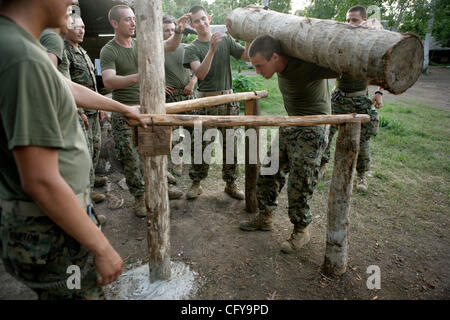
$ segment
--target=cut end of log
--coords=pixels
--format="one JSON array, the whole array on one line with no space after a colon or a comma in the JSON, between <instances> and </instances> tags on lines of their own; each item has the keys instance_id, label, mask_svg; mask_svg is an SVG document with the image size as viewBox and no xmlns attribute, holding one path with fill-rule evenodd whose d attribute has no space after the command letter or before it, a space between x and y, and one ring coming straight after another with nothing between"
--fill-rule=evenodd
<instances>
[{"instance_id":1,"label":"cut end of log","mask_svg":"<svg viewBox=\"0 0 450 320\"><path fill-rule=\"evenodd\" d=\"M395 46L393 48L389 55L384 57L388 59L385 68L385 83L379 85L393 94L400 94L404 92L414 84L418 79L421 73L424 59L424 51L422 43L416 35L410 34Z\"/></svg>"}]
</instances>

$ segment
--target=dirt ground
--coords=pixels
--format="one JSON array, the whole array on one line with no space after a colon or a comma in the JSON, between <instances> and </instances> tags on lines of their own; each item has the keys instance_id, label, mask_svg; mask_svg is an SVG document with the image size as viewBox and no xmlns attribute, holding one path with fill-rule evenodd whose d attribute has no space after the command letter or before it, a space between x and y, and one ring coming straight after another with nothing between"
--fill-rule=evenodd
<instances>
[{"instance_id":1,"label":"dirt ground","mask_svg":"<svg viewBox=\"0 0 450 320\"><path fill-rule=\"evenodd\" d=\"M424 203L415 203L410 199L399 199L381 186L375 191L365 195L353 192L350 219L348 270L343 276L330 278L322 274L320 267L324 261L328 195L332 166L328 167L323 182L324 187L316 189L311 205L313 217L310 243L297 253L288 256L280 252L280 244L289 237L292 227L287 215L287 201L286 188L282 191L275 217L275 229L270 232L243 232L238 229L239 221L253 217L245 211L244 202L235 200L224 194L220 166L211 167L208 178L203 183L204 194L194 201L174 200L170 202L171 218L171 261L184 261L197 273L198 290L192 295L191 299L450 299L450 269L449 212L448 201L437 200L425 184L419 192L430 196ZM108 209L108 202L97 204L97 211L109 218L103 231L124 260L126 269L145 263L147 248L145 220L134 217L132 196L117 184L123 178L118 161L111 160L111 168L108 174L111 184L111 194L118 195L124 199L124 207L114 210ZM450 108L450 68L430 67L430 75L422 76L414 86L401 96L385 95L385 99L397 99L406 102L412 100L448 109ZM0 264L0 299L36 299L35 294L5 273ZM381 290L368 290L366 283L369 276L366 271L370 265L379 265L381 273ZM190 184L188 176L188 166L184 166L182 177L178 179L178 186L186 192ZM440 211L428 212L426 201L440 201ZM113 150L110 137L106 142L106 149ZM243 188L243 167L238 183ZM113 158L112 154L103 153L102 157ZM99 188L99 192L106 192L105 188Z\"/></svg>"}]
</instances>

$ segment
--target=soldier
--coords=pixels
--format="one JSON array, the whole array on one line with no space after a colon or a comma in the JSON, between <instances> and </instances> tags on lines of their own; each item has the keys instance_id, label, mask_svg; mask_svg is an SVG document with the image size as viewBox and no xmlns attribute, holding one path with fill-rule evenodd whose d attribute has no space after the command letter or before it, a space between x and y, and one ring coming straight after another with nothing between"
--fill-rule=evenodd
<instances>
[{"instance_id":1,"label":"soldier","mask_svg":"<svg viewBox=\"0 0 450 320\"><path fill-rule=\"evenodd\" d=\"M72 26L66 34L64 44L67 57L69 64L69 69L71 80L98 93L95 75L95 68L86 52L81 46L84 38L85 30L85 26L81 17L76 14L72 15L73 22ZM87 142L93 164L91 168L90 175L91 198L96 203L103 201L106 197L105 195L94 191L94 187L104 186L107 181L107 177L95 177L95 169L99 160L101 144L101 133L100 122L104 115L103 111L91 110L83 110L81 107L78 112L85 115L87 119L85 126L87 135Z\"/></svg>"},{"instance_id":2,"label":"soldier","mask_svg":"<svg viewBox=\"0 0 450 320\"><path fill-rule=\"evenodd\" d=\"M210 24L211 18L202 6L197 5L190 8L191 18L191 26L198 32L198 38L185 48L184 62L184 66L191 69L198 78L199 92L199 97L213 96L232 93L232 84L230 60L230 56L248 61L248 44L244 47L239 44L229 36L222 35L219 32L212 34L210 28ZM234 160L232 164L226 164L226 142L222 143L223 153L222 179L227 183L224 191L232 197L240 200L244 200L244 194L235 183L238 175L237 152L234 152ZM207 178L209 167L208 163L192 164L189 174L192 181L192 185L186 196L187 199L196 199L202 192L200 181ZM234 102L227 104L205 109L198 110L197 114L216 115L239 115L239 103ZM223 127L220 130L224 139L226 137L225 133L227 128ZM192 152L194 152L194 139L192 139Z\"/></svg>"},{"instance_id":3,"label":"soldier","mask_svg":"<svg viewBox=\"0 0 450 320\"><path fill-rule=\"evenodd\" d=\"M381 108L383 103L382 100L382 92L380 87L376 92L371 101L368 97L368 86L366 80L359 80L350 78L342 74L336 81L335 88L332 93L331 102L333 114L344 114L351 113L366 114L370 115L371 122L362 124L361 128L360 145L360 150L358 156L356 169L358 177L354 180L357 190L368 190L366 174L370 167L370 138L377 135L378 127L378 114L375 108ZM361 6L354 6L348 10L346 17L348 23L358 26L364 23L367 19L366 9ZM331 126L329 136L329 144L322 160L321 171L323 171L325 166L329 161L331 156L330 151L330 145L333 137L337 130L337 126ZM372 105L376 106L373 109Z\"/></svg>"},{"instance_id":4,"label":"soldier","mask_svg":"<svg viewBox=\"0 0 450 320\"><path fill-rule=\"evenodd\" d=\"M131 37L134 35L136 26L135 16L131 8L125 5L116 5L109 11L108 18L114 30L114 38L103 47L100 54L102 74L103 82L107 90L112 90L113 99L126 104L139 104L140 100L137 49L137 42ZM120 114L113 113L112 118L113 136L118 156L124 165L126 181L128 187L135 200L135 214L139 217L146 217L146 210L144 194L144 181L140 157L132 141L132 133L125 120ZM164 41L164 47L166 52L174 51L180 43L182 37L181 33L184 28L189 15L185 15L179 19L176 32L174 36ZM179 191L169 185L169 198L173 198L179 195Z\"/></svg>"},{"instance_id":5,"label":"soldier","mask_svg":"<svg viewBox=\"0 0 450 320\"><path fill-rule=\"evenodd\" d=\"M167 53L165 53L165 71L166 85L165 89L166 95L166 103L188 100L198 98L194 88L198 78L194 75L191 76L190 70L183 67L183 58L186 44L181 43L175 51ZM166 40L173 36L175 32L176 26L174 21L167 17L163 17L163 39ZM182 163L178 165L172 164L173 169L175 174L181 175ZM195 114L195 112L188 112L185 114Z\"/></svg>"},{"instance_id":6,"label":"soldier","mask_svg":"<svg viewBox=\"0 0 450 320\"><path fill-rule=\"evenodd\" d=\"M120 112L126 116L140 121L144 127L138 108L126 106L98 94L63 77L51 63L44 48L39 44L38 39L44 28L54 28L64 26L68 17L66 10L73 0L49 0L45 1L23 0L1 0L0 5L0 88L0 157L2 164L0 168L0 251L5 268L8 272L34 290L40 299L105 299L101 286L114 282L122 272L123 261L100 230L94 216L86 214L89 207L89 170L91 163L86 143L77 116L77 105L91 109L102 108L109 111ZM78 266L81 270L80 288L69 289L67 285L68 271L71 266ZM88 263L89 252L93 254L95 267Z\"/></svg>"},{"instance_id":7,"label":"soldier","mask_svg":"<svg viewBox=\"0 0 450 320\"><path fill-rule=\"evenodd\" d=\"M277 204L277 198L285 183L286 175L289 174L288 183L288 212L290 220L295 226L290 238L282 244L281 249L283 253L290 253L308 243L310 238L309 228L312 218L308 202L312 195L317 182L321 158L327 145L328 130L325 125L302 127L280 127L279 132L279 171L274 175L259 175L257 183L257 195L259 210L258 216L252 220L240 223L240 229L247 231L264 230L272 230L272 217ZM278 77L278 83L283 99L285 108L289 116L298 116L330 114L330 96L327 78L333 78L339 76L335 72L301 60L287 56L283 52L280 41L270 36L259 36L252 42L249 53L250 60L257 72L269 80L276 72Z\"/></svg>"}]
</instances>

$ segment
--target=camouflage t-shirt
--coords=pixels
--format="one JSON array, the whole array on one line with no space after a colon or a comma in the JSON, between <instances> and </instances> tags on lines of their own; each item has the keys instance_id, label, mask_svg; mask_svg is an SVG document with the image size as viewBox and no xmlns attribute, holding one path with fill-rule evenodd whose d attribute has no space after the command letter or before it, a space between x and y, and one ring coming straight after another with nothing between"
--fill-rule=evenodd
<instances>
[{"instance_id":1,"label":"camouflage t-shirt","mask_svg":"<svg viewBox=\"0 0 450 320\"><path fill-rule=\"evenodd\" d=\"M331 100L328 81L326 79L331 78L335 78L340 75L333 71L299 59L288 57L288 62L286 68L282 72L277 74L279 87L283 97L284 105L289 116L299 116L327 114L331 113Z\"/></svg>"},{"instance_id":2,"label":"camouflage t-shirt","mask_svg":"<svg viewBox=\"0 0 450 320\"><path fill-rule=\"evenodd\" d=\"M66 78L70 79L69 66L68 58L64 49L64 43L62 39L56 32L49 28L44 30L41 34L39 39L41 44L46 48L48 53L52 53L57 57L58 61L58 69Z\"/></svg>"},{"instance_id":3,"label":"camouflage t-shirt","mask_svg":"<svg viewBox=\"0 0 450 320\"><path fill-rule=\"evenodd\" d=\"M246 49L229 36L224 36L222 40L218 45L211 64L209 71L204 80L198 80L198 90L203 92L227 90L232 89L231 64L230 61L230 56L232 56L236 59L240 59L245 50ZM183 63L186 68L190 68L190 63L196 61L203 62L204 59L209 51L210 41L201 41L197 39L185 48Z\"/></svg>"}]
</instances>

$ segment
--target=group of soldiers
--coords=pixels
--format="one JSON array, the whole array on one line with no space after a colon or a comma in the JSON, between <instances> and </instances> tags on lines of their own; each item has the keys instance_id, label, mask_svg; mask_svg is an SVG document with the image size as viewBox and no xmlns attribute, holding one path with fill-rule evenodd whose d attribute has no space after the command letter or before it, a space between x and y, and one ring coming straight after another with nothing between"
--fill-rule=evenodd
<instances>
[{"instance_id":1,"label":"group of soldiers","mask_svg":"<svg viewBox=\"0 0 450 320\"><path fill-rule=\"evenodd\" d=\"M98 94L93 64L81 45L84 35L84 25L81 16L71 14L71 5L77 5L76 0L22 1L0 0L0 81L2 85L0 92L1 113L0 150L2 160L0 186L0 252L7 271L33 289L41 299L75 298L80 299L104 299L102 286L115 281L122 272L123 261L99 229L103 219L92 210L92 202L102 201L106 196L92 191L94 186L105 184L108 179L94 175L100 148L100 123L105 111L110 111L115 145L118 157L123 163L127 185L135 200L135 214L139 217L146 216L143 173L140 157L133 143L132 132L126 123L127 118L137 119L146 128L138 108L140 102L137 43L134 37L136 25L134 10L125 5L116 5L109 11L108 18L114 30L114 38L103 47L100 54L102 78L106 89L112 91L112 100ZM366 175L369 168L369 139L376 134L378 124L377 111L371 106L382 107L382 93L379 89L372 100L368 99L367 81L348 78L335 72L284 54L279 40L265 34L242 46L229 36L211 32L210 25L211 18L202 6L196 5L176 21L167 18L163 20L166 81L166 102L171 102L232 93L230 56L252 62L258 74L269 80L276 72L286 111L291 116L349 113L368 113L373 121L362 125L361 146L357 168L357 188L367 189ZM329 160L330 141L336 129L321 125L308 127L287 127L279 129L279 171L274 175L259 175L257 184L258 214L254 219L240 223L240 229L245 231L272 230L272 218L277 205L277 198L288 176L288 214L294 226L291 236L281 246L282 252L291 253L305 245L310 240L309 229L312 218L308 204L323 168ZM241 201L245 195L237 186L238 169L237 162L225 163L227 141L223 141L222 177L226 184L224 192ZM192 164L189 173L192 184L186 195L186 199L195 199L202 194L201 181L208 176L209 164ZM239 106L236 102L198 110L194 114L219 115L239 115ZM70 290L64 285L67 277L66 268L71 265L81 266L83 275L80 289ZM358 25L367 19L364 7L356 6L347 11L347 22ZM189 45L181 44L182 35L188 21L199 37ZM169 198L180 198L184 193L172 186L169 190ZM330 78L337 78L335 89L330 97L328 82ZM88 258L90 252L94 255L93 265Z\"/></svg>"}]
</instances>

